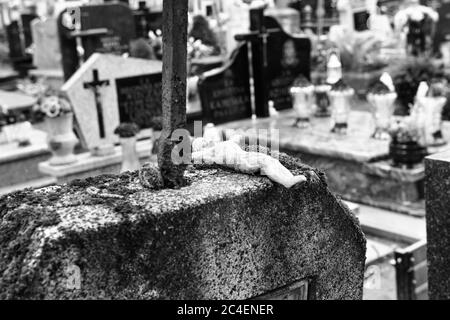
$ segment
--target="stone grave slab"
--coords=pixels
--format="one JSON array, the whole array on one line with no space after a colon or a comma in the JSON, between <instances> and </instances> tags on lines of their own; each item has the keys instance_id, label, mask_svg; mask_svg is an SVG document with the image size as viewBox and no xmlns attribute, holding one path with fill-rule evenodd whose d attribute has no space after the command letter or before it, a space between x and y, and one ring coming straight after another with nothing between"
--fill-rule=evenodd
<instances>
[{"instance_id":1,"label":"stone grave slab","mask_svg":"<svg viewBox=\"0 0 450 320\"><path fill-rule=\"evenodd\" d=\"M267 58L268 68L269 94L269 100L274 101L274 106L277 110L292 109L292 100L290 92L290 88L295 79L301 74L310 80L311 50L311 42L309 38L303 36L293 35L286 33L277 21L269 16L265 16L265 24L278 32L272 31L267 41L268 54Z\"/></svg>"},{"instance_id":2,"label":"stone grave slab","mask_svg":"<svg viewBox=\"0 0 450 320\"><path fill-rule=\"evenodd\" d=\"M450 199L450 151L431 156L426 159L426 208L428 251L428 274L429 294L430 300L446 300L450 299L450 280L449 271L450 259Z\"/></svg>"},{"instance_id":3,"label":"stone grave slab","mask_svg":"<svg viewBox=\"0 0 450 320\"><path fill-rule=\"evenodd\" d=\"M184 188L153 191L143 188L136 173L79 180L66 185L16 193L0 198L0 202L6 210L0 218L0 224L8 229L0 243L0 298L5 299L213 299L252 299L277 291L281 297L307 298L313 300L338 299L361 299L363 294L366 241L355 216L332 194L321 180L309 183L300 190L289 190L274 184L265 177L234 173L215 167L207 169L196 167L185 173L191 184ZM298 164L294 159L281 155L280 159L289 169L299 173L310 173L312 168ZM12 250L10 244L14 240L22 250Z\"/></svg>"},{"instance_id":4,"label":"stone grave slab","mask_svg":"<svg viewBox=\"0 0 450 320\"><path fill-rule=\"evenodd\" d=\"M77 161L69 165L57 166L50 165L49 161L46 161L39 163L38 168L41 173L54 178L57 184L69 183L71 181L78 179L82 179L107 174L117 174L120 172L123 156L122 150L121 146L116 146L112 154L100 157L96 157L87 152L77 154L76 157ZM152 154L153 144L153 140L145 139L137 142L136 149L140 163L143 164L150 162L156 163L156 156Z\"/></svg>"},{"instance_id":5,"label":"stone grave slab","mask_svg":"<svg viewBox=\"0 0 450 320\"><path fill-rule=\"evenodd\" d=\"M251 118L252 110L249 67L248 52L248 48L246 44L240 44L231 57L229 61L224 67L212 70L201 75L198 83L198 87L202 108L204 120L213 123L218 124L246 118Z\"/></svg>"},{"instance_id":6,"label":"stone grave slab","mask_svg":"<svg viewBox=\"0 0 450 320\"><path fill-rule=\"evenodd\" d=\"M62 86L62 91L66 93L72 104L81 136L81 140L84 147L91 150L107 145L112 145L118 142L118 138L114 133L115 128L122 122L134 121L138 123L142 130L139 138L150 137L152 130L148 130L154 123L154 117L161 116L161 82L162 62L130 58L125 58L113 55L94 53L82 67Z\"/></svg>"},{"instance_id":7,"label":"stone grave slab","mask_svg":"<svg viewBox=\"0 0 450 320\"><path fill-rule=\"evenodd\" d=\"M402 213L418 216L424 216L425 212L424 193L424 166L420 165L410 170L392 167L388 161L389 149L389 141L382 141L371 139L374 128L371 114L367 112L355 111L350 114L349 125L349 133L345 136L335 135L330 132L332 125L330 118L313 118L310 129L301 129L294 127L296 117L293 110L281 111L279 116L275 118L237 121L219 126L219 128L241 129L245 131L249 129L279 129L279 146L282 151L297 157L306 163L323 170L327 175L331 189L347 200ZM444 136L450 139L450 123L446 122L444 126ZM450 144L430 151L433 153L450 149ZM270 145L271 142L266 139L260 139L263 144ZM247 134L255 139L256 132Z\"/></svg>"},{"instance_id":8,"label":"stone grave slab","mask_svg":"<svg viewBox=\"0 0 450 320\"><path fill-rule=\"evenodd\" d=\"M30 136L30 146L19 147L17 142L4 143L0 143L0 189L12 187L13 185L26 183L33 180L40 179L47 176L38 170L38 164L43 161L47 160L50 156L50 151L49 151L46 139L47 135L42 130L33 129L32 133Z\"/></svg>"}]
</instances>

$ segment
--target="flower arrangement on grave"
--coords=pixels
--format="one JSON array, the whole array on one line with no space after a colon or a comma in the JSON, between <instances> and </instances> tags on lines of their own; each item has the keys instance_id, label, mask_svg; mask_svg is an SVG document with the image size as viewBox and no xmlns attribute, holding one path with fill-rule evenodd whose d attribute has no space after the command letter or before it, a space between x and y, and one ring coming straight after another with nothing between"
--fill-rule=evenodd
<instances>
[{"instance_id":1,"label":"flower arrangement on grave","mask_svg":"<svg viewBox=\"0 0 450 320\"><path fill-rule=\"evenodd\" d=\"M324 72L327 69L328 59L330 55L329 52L337 52L342 66L343 76L346 82L359 94L365 95L370 84L380 77L384 69L388 64L388 60L382 53L382 48L386 46L384 39L375 33L370 31L358 32L351 32L343 28L333 27L330 32L328 41L322 45L315 60L313 52L313 59L316 63L312 70L317 70L319 74ZM326 49L328 54L323 54Z\"/></svg>"},{"instance_id":2,"label":"flower arrangement on grave","mask_svg":"<svg viewBox=\"0 0 450 320\"><path fill-rule=\"evenodd\" d=\"M149 31L149 43L152 48L155 55L158 60L162 60L162 51L163 47L162 36L162 31L158 29L159 30L153 31Z\"/></svg>"},{"instance_id":3,"label":"flower arrangement on grave","mask_svg":"<svg viewBox=\"0 0 450 320\"><path fill-rule=\"evenodd\" d=\"M19 80L17 85L17 89L27 95L32 96L37 98L41 98L50 90L49 86L45 84L43 80L38 79L34 77L30 77L23 80Z\"/></svg>"},{"instance_id":4,"label":"flower arrangement on grave","mask_svg":"<svg viewBox=\"0 0 450 320\"><path fill-rule=\"evenodd\" d=\"M67 165L78 161L73 153L74 149L78 142L77 138L73 131L73 120L74 116L70 102L64 97L53 92L47 92L47 95L39 99L38 103L33 109L33 116L36 121L43 121L45 129L48 135L47 141L51 152L52 152L52 157L49 161L50 165Z\"/></svg>"},{"instance_id":5,"label":"flower arrangement on grave","mask_svg":"<svg viewBox=\"0 0 450 320\"><path fill-rule=\"evenodd\" d=\"M121 173L135 171L140 169L140 165L139 158L136 147L137 140L137 136L140 130L139 126L134 123L122 123L115 129L114 133L119 136L122 149L122 158Z\"/></svg>"},{"instance_id":6,"label":"flower arrangement on grave","mask_svg":"<svg viewBox=\"0 0 450 320\"><path fill-rule=\"evenodd\" d=\"M380 51L383 45L382 39L374 33L369 31L361 32L349 32L344 29L340 32L330 33L330 41L340 54L343 70L346 72L368 72L381 69L387 66L387 61L381 56Z\"/></svg>"},{"instance_id":7,"label":"flower arrangement on grave","mask_svg":"<svg viewBox=\"0 0 450 320\"><path fill-rule=\"evenodd\" d=\"M47 93L39 99L37 104L33 108L33 117L36 122L41 122L48 118L52 119L53 118L61 117L72 113L72 109L69 101L65 98L52 91L47 91Z\"/></svg>"},{"instance_id":8,"label":"flower arrangement on grave","mask_svg":"<svg viewBox=\"0 0 450 320\"><path fill-rule=\"evenodd\" d=\"M367 96L367 99L371 105L371 110L375 123L375 131L372 137L379 140L389 140L390 138L389 131L388 133L390 123L394 112L394 103L397 98L397 95L393 86L393 84L390 89L382 80L378 80L369 88L369 92Z\"/></svg>"},{"instance_id":9,"label":"flower arrangement on grave","mask_svg":"<svg viewBox=\"0 0 450 320\"><path fill-rule=\"evenodd\" d=\"M205 46L207 46L211 51L210 55L220 55L220 47L218 43L216 36L209 26L209 22L205 17L201 15L196 15L193 19L192 27L189 33L188 38L193 39L194 42L199 41Z\"/></svg>"},{"instance_id":10,"label":"flower arrangement on grave","mask_svg":"<svg viewBox=\"0 0 450 320\"><path fill-rule=\"evenodd\" d=\"M421 163L427 154L427 148L420 143L421 137L420 129L417 125L417 123L413 117L409 116L394 122L390 126L389 130L392 140L389 149L390 156L393 161L394 166L410 168L414 167L414 165Z\"/></svg>"},{"instance_id":11,"label":"flower arrangement on grave","mask_svg":"<svg viewBox=\"0 0 450 320\"><path fill-rule=\"evenodd\" d=\"M411 107L415 104L415 97L421 82L426 82L428 83L434 79L444 79L443 68L435 62L430 59L422 57L417 58L415 57L411 57L391 68L389 72L391 74L396 91L398 96L397 100L398 104L395 113L397 115L409 115Z\"/></svg>"},{"instance_id":12,"label":"flower arrangement on grave","mask_svg":"<svg viewBox=\"0 0 450 320\"><path fill-rule=\"evenodd\" d=\"M293 101L293 107L296 113L297 117L296 121L295 126L302 128L309 127L311 118L314 112L313 108L314 104L314 87L311 82L301 75L294 81L290 89L290 91Z\"/></svg>"},{"instance_id":13,"label":"flower arrangement on grave","mask_svg":"<svg viewBox=\"0 0 450 320\"><path fill-rule=\"evenodd\" d=\"M205 44L200 40L196 40L192 37L188 39L187 47L188 45L187 52L187 66L188 70L187 89L187 98L188 100L197 94L197 86L199 78L197 75L198 73L195 67L192 63L194 59L206 58L204 57L212 56L214 52L214 47L209 46Z\"/></svg>"},{"instance_id":14,"label":"flower arrangement on grave","mask_svg":"<svg viewBox=\"0 0 450 320\"><path fill-rule=\"evenodd\" d=\"M344 134L347 132L348 126L348 120L351 108L351 101L355 94L355 90L348 85L341 79L337 83L333 85L329 93L331 104L331 116L334 123L332 130L333 133Z\"/></svg>"},{"instance_id":15,"label":"flower arrangement on grave","mask_svg":"<svg viewBox=\"0 0 450 320\"><path fill-rule=\"evenodd\" d=\"M407 32L406 41L407 41L406 46L408 53L417 56L429 52L432 47L433 35L435 30L435 26L439 19L439 13L430 7L424 6L417 0L413 0L409 6L397 13L394 19L394 23L397 30L401 32L405 30Z\"/></svg>"},{"instance_id":16,"label":"flower arrangement on grave","mask_svg":"<svg viewBox=\"0 0 450 320\"><path fill-rule=\"evenodd\" d=\"M129 56L135 58L137 58L149 60L154 60L156 59L156 55L154 51L154 47L146 40L142 38L139 38L139 39L131 41L130 46L130 52Z\"/></svg>"}]
</instances>

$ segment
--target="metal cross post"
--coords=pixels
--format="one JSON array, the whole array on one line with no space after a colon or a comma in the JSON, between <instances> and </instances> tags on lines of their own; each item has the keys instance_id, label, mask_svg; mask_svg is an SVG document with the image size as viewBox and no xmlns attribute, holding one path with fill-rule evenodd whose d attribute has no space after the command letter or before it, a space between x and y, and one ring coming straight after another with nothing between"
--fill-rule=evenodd
<instances>
[{"instance_id":1,"label":"metal cross post","mask_svg":"<svg viewBox=\"0 0 450 320\"><path fill-rule=\"evenodd\" d=\"M180 141L174 141L173 134L178 129L184 129L186 126L186 92L187 70L187 40L188 18L188 0L163 0L163 80L162 107L163 111L162 122L163 127L159 143L158 165L166 188L178 188L185 185L184 173L186 166L185 164L179 164L174 162L172 156L176 146Z\"/></svg>"},{"instance_id":2,"label":"metal cross post","mask_svg":"<svg viewBox=\"0 0 450 320\"><path fill-rule=\"evenodd\" d=\"M103 113L102 99L101 98L100 87L109 86L110 84L109 80L100 80L99 77L98 70L94 68L93 73L93 82L88 82L83 84L84 89L89 89L93 91L95 98L96 107L98 119L100 138L104 138L106 137L104 120Z\"/></svg>"},{"instance_id":3,"label":"metal cross post","mask_svg":"<svg viewBox=\"0 0 450 320\"><path fill-rule=\"evenodd\" d=\"M279 32L279 30L269 30L265 27L264 20L264 13L265 7L250 9L250 33L237 35L235 37L236 40L250 42L252 47L252 65L255 93L255 113L258 118L266 118L270 116L269 111L269 91L267 45L268 39L271 33Z\"/></svg>"}]
</instances>

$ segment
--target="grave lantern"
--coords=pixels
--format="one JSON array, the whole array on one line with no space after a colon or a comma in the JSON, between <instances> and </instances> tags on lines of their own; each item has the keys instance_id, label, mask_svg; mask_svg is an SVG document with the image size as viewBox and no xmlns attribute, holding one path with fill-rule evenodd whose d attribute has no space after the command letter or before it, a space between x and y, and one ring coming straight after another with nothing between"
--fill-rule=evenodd
<instances>
[{"instance_id":1,"label":"grave lantern","mask_svg":"<svg viewBox=\"0 0 450 320\"><path fill-rule=\"evenodd\" d=\"M314 112L313 108L315 95L314 94L314 86L303 76L299 76L294 82L290 90L293 100L293 107L295 111L297 116L297 120L295 125L300 128L304 128L310 126L310 120Z\"/></svg>"},{"instance_id":2,"label":"grave lantern","mask_svg":"<svg viewBox=\"0 0 450 320\"><path fill-rule=\"evenodd\" d=\"M327 65L327 82L331 85L335 84L336 83L341 79L343 75L342 70L342 64L338 55L336 52L331 52L329 56L328 62Z\"/></svg>"},{"instance_id":3,"label":"grave lantern","mask_svg":"<svg viewBox=\"0 0 450 320\"><path fill-rule=\"evenodd\" d=\"M420 127L422 143L426 146L439 146L447 144L443 137L442 128L442 115L443 109L447 101L445 94L446 83L436 83L431 85L426 95L422 94L418 94L416 98L416 103L411 112Z\"/></svg>"},{"instance_id":4,"label":"grave lantern","mask_svg":"<svg viewBox=\"0 0 450 320\"><path fill-rule=\"evenodd\" d=\"M394 103L397 98L396 92L389 89L389 87L380 80L375 83L369 90L367 97L367 99L371 105L371 110L375 123L375 131L372 137L378 140L390 140L389 128L394 111Z\"/></svg>"},{"instance_id":5,"label":"grave lantern","mask_svg":"<svg viewBox=\"0 0 450 320\"><path fill-rule=\"evenodd\" d=\"M332 87L332 86L326 83L324 78L323 80L319 81L318 83L315 87L315 95L316 111L315 116L318 117L328 117L331 115L330 110L330 101L329 94Z\"/></svg>"},{"instance_id":6,"label":"grave lantern","mask_svg":"<svg viewBox=\"0 0 450 320\"><path fill-rule=\"evenodd\" d=\"M355 93L354 89L350 87L341 79L337 83L333 85L331 90L329 94L331 102L331 114L334 125L332 131L334 133L342 134L346 134L348 127L348 121L349 115L351 108L351 101Z\"/></svg>"}]
</instances>

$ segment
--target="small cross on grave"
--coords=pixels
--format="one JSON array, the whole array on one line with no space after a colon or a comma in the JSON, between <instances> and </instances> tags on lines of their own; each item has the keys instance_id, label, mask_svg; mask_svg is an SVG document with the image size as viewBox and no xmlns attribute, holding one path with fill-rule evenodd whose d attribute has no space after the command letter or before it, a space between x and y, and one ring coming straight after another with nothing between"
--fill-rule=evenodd
<instances>
[{"instance_id":1,"label":"small cross on grave","mask_svg":"<svg viewBox=\"0 0 450 320\"><path fill-rule=\"evenodd\" d=\"M186 164L178 164L173 161L172 154L175 150L176 146L180 141L173 138L175 130L186 128L186 92L187 70L187 40L188 18L188 1L182 0L164 0L163 5L163 81L163 99L162 103L163 107L163 128L159 142L158 165L166 188L178 188L185 185L184 174Z\"/></svg>"},{"instance_id":2,"label":"small cross on grave","mask_svg":"<svg viewBox=\"0 0 450 320\"><path fill-rule=\"evenodd\" d=\"M98 70L94 68L93 73L93 82L87 82L83 84L84 89L89 89L93 91L95 97L95 101L98 119L100 138L106 138L105 127L103 112L102 99L101 95L100 88L104 86L109 86L110 84L109 80L100 80L99 77Z\"/></svg>"},{"instance_id":3,"label":"small cross on grave","mask_svg":"<svg viewBox=\"0 0 450 320\"><path fill-rule=\"evenodd\" d=\"M270 116L269 111L269 88L267 46L268 38L271 34L280 32L280 29L266 29L264 21L264 14L265 6L250 9L250 33L236 35L235 38L238 41L245 41L251 43L252 47L252 59L254 84L255 90L258 94L255 95L255 112L257 117L266 118Z\"/></svg>"}]
</instances>

